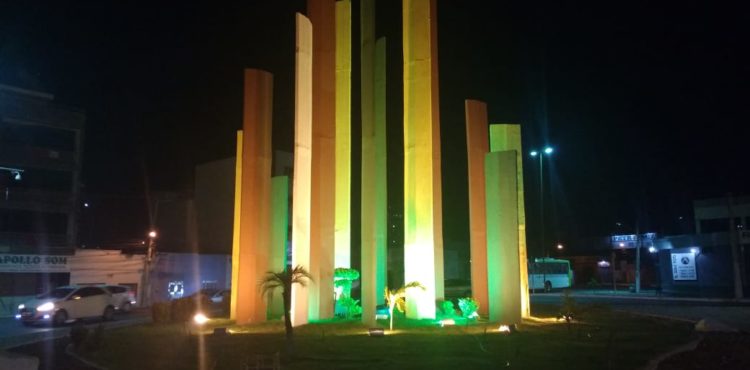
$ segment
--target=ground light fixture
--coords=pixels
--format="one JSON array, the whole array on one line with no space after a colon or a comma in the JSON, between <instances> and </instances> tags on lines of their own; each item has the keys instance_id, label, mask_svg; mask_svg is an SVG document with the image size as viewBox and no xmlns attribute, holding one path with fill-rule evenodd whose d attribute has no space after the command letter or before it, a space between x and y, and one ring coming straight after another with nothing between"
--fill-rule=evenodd
<instances>
[{"instance_id":1,"label":"ground light fixture","mask_svg":"<svg viewBox=\"0 0 750 370\"><path fill-rule=\"evenodd\" d=\"M513 331L512 330L510 325L500 325L498 328L498 332L505 334L509 334Z\"/></svg>"},{"instance_id":2,"label":"ground light fixture","mask_svg":"<svg viewBox=\"0 0 750 370\"><path fill-rule=\"evenodd\" d=\"M451 326L455 325L456 323L454 319L444 319L439 322L440 327Z\"/></svg>"},{"instance_id":3,"label":"ground light fixture","mask_svg":"<svg viewBox=\"0 0 750 370\"><path fill-rule=\"evenodd\" d=\"M368 335L371 337L381 337L385 335L385 333L384 328L376 327L378 328L369 328L368 331Z\"/></svg>"},{"instance_id":4,"label":"ground light fixture","mask_svg":"<svg viewBox=\"0 0 750 370\"><path fill-rule=\"evenodd\" d=\"M194 323L201 325L205 324L209 320L203 313L199 312L200 313L195 314L193 318Z\"/></svg>"}]
</instances>

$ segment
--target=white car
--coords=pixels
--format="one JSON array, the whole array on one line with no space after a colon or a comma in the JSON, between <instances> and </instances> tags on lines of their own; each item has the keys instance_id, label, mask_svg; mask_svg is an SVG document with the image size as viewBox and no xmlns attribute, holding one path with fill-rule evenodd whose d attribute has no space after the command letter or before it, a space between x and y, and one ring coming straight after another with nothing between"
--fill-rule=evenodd
<instances>
[{"instance_id":1,"label":"white car","mask_svg":"<svg viewBox=\"0 0 750 370\"><path fill-rule=\"evenodd\" d=\"M135 294L133 292L129 287L121 285L105 285L101 287L106 289L111 294L112 298L112 303L116 310L123 312L129 312L132 306L136 304Z\"/></svg>"},{"instance_id":2,"label":"white car","mask_svg":"<svg viewBox=\"0 0 750 370\"><path fill-rule=\"evenodd\" d=\"M40 295L34 299L18 306L18 311L16 318L26 325L41 322L45 322L60 325L70 321L86 318L99 317L105 320L112 320L115 309L112 303L111 294L102 288L95 286L62 286Z\"/></svg>"}]
</instances>

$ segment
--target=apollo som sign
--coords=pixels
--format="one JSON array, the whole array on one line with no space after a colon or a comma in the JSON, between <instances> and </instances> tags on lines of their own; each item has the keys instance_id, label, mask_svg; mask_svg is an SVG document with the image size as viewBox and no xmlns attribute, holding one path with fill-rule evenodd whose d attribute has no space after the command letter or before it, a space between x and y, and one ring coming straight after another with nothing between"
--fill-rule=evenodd
<instances>
[{"instance_id":1,"label":"apollo som sign","mask_svg":"<svg viewBox=\"0 0 750 370\"><path fill-rule=\"evenodd\" d=\"M69 272L69 260L71 256L59 255L29 255L7 254L0 254L0 272L22 273L49 272L47 273L62 272Z\"/></svg>"}]
</instances>

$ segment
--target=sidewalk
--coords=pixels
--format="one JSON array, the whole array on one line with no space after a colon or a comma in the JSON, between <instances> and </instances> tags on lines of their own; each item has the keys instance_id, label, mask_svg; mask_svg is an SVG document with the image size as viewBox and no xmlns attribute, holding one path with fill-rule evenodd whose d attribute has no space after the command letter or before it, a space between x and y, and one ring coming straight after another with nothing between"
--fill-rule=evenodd
<instances>
[{"instance_id":1,"label":"sidewalk","mask_svg":"<svg viewBox=\"0 0 750 370\"><path fill-rule=\"evenodd\" d=\"M741 299L717 298L691 297L676 297L663 294L659 295L653 290L643 290L639 293L631 292L625 289L616 291L610 290L573 289L570 289L571 296L585 298L605 298L628 299L642 300L661 301L690 302L701 303L722 303L740 305L750 305L750 298L745 298ZM546 295L562 295L562 292L554 292L552 293L542 293Z\"/></svg>"}]
</instances>

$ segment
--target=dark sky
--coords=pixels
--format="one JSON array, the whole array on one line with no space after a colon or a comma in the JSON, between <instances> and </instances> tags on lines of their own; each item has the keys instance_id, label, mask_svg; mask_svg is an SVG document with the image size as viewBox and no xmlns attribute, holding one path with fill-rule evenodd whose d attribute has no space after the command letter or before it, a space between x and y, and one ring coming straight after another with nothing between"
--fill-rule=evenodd
<instances>
[{"instance_id":1,"label":"dark sky","mask_svg":"<svg viewBox=\"0 0 750 370\"><path fill-rule=\"evenodd\" d=\"M617 220L634 229L637 218L642 228L667 233L683 231L677 217L691 218L691 200L731 193L747 194L750 187L747 164L749 61L747 43L750 24L747 9L720 2L686 2L675 6L658 2L599 2L595 5L538 2L438 1L439 43L445 240L467 245L468 229L463 98L476 98L488 102L491 123L522 123L525 149L552 143L557 151L545 165L547 243L610 234ZM191 190L194 164L233 155L235 132L241 125L242 68L264 68L274 74L274 147L290 151L292 145L293 105L294 11L304 12L305 1L246 1L227 5L150 2L141 4L94 1L44 3L0 1L0 82L51 91L61 101L88 111L84 175L85 191L92 196L141 196L145 172L154 190ZM378 34L389 38L389 159L392 203L399 205L401 136L401 30L400 1L381 1L378 6ZM524 155L529 241L532 254L539 250L538 164ZM144 204L133 216L109 212L121 234L142 229L146 213ZM358 125L358 95L353 96L353 125Z\"/></svg>"}]
</instances>

